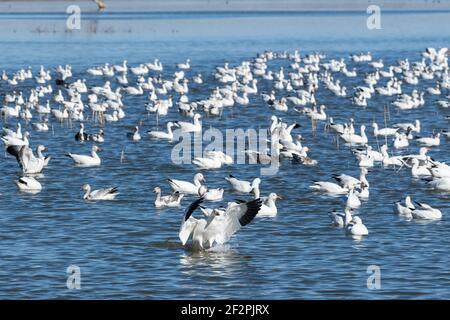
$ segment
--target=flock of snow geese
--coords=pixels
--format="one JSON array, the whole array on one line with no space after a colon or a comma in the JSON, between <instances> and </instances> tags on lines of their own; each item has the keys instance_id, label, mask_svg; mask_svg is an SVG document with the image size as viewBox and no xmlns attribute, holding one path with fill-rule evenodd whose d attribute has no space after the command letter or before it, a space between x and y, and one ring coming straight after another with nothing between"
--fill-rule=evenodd
<instances>
[{"instance_id":1,"label":"flock of snow geese","mask_svg":"<svg viewBox=\"0 0 450 320\"><path fill-rule=\"evenodd\" d=\"M449 131L423 133L420 118L410 123L398 123L390 127L372 122L373 135L386 143L376 149L369 145L364 123L356 133L354 118L339 124L326 114L327 106L317 103L316 94L321 87L339 97L350 99L356 108L365 108L374 95L392 96L391 105L400 110L419 108L425 104L428 95L439 96L438 104L440 108L450 108L450 74L448 64L448 50L428 48L423 52L421 61L398 60L395 65L385 66L382 60L373 61L370 53L352 54L350 58L356 67L348 70L345 60L326 59L325 55L317 53L301 56L298 50L292 53L267 51L259 54L253 59L232 67L228 63L215 68L214 77L217 85L206 99L191 102L188 95L190 81L201 87L204 77L200 73L188 78L187 70L191 69L190 60L177 64L174 74L164 80L162 76L163 65L159 60L132 66L126 61L119 65L106 64L86 69L87 76L103 80L103 86L88 86L86 79L72 80L72 66L59 66L53 71L42 66L35 75L30 67L8 75L4 70L0 80L0 88L8 86L14 90L3 92L5 102L0 110L2 118L17 119L16 128L4 126L2 139L7 153L15 157L23 173L15 183L21 192L40 192L42 188L38 175L51 163L44 146L39 144L34 151L30 145L30 131L48 132L50 121L79 121L79 131L74 135L77 141L94 143L89 155L70 153L66 155L79 167L101 166L102 162L98 153L108 140L102 129L95 133L87 133L85 127L85 113L90 112L90 120L105 125L112 125L126 117L123 96L148 95L148 102L141 107L143 112L154 113L159 122L174 106L186 121L170 121L165 124L166 131L149 131L145 134L152 139L169 142L174 139L174 130L185 132L202 132L202 115L219 116L225 108L248 105L252 96L260 95L266 105L259 107L273 113L292 112L310 119L313 124L325 120L327 130L335 133L353 153L360 168L360 176L356 178L345 174L333 175L334 181L314 181L310 187L313 192L346 196L346 202L343 212L332 211L330 215L333 225L344 229L346 233L356 237L368 235L369 231L355 211L362 205L361 200L369 198L368 168L380 163L385 166L410 167L412 176L423 178L432 189L450 192L450 166L429 156L428 151L441 143L441 136L450 138ZM271 193L266 197L260 197L261 178L257 177L252 181L243 181L232 175L225 177L232 191L243 194L253 194L250 201L236 200L223 207L209 208L204 205L204 201L219 201L223 199L224 188L211 189L206 186L203 172L196 172L192 182L173 179L166 179L174 193L164 196L160 187L155 187L155 208L178 207L187 194L197 197L188 207L182 220L179 237L184 246L191 237L194 248L206 249L227 242L234 233L257 217L275 217L278 212L276 205L279 195ZM305 145L303 136L293 132L301 126L297 123L285 123L279 116L271 115L267 122L269 136L273 146L271 153L245 149L247 157L258 164L266 164L274 158L280 162L284 159L307 166L316 165L318 161L307 156L310 149ZM421 202L411 200L410 196L404 194L405 200L394 205L393 212L410 219L440 219L442 215L440 210ZM234 163L233 158L221 151L210 151L191 161L200 170L218 169ZM114 200L119 193L117 187L92 190L88 183L82 186L85 201ZM354 79L358 74L358 64L367 66L371 71L361 76L365 84L352 88L351 94L339 79L335 80L336 74ZM396 150L407 147L413 142L420 148L417 154L389 155L389 146ZM270 60L283 59L290 62L289 68L269 69ZM435 80L435 85L422 92L414 87L422 80ZM136 126L126 137L136 142L141 141L140 127ZM27 81L36 84L27 93L14 89ZM262 82L270 84L272 89L262 93L257 84ZM203 219L194 218L193 213L198 209L205 215ZM414 88L410 94L402 92L402 85ZM21 120L31 129L22 133ZM381 78L387 79L384 86L376 85Z\"/></svg>"}]
</instances>

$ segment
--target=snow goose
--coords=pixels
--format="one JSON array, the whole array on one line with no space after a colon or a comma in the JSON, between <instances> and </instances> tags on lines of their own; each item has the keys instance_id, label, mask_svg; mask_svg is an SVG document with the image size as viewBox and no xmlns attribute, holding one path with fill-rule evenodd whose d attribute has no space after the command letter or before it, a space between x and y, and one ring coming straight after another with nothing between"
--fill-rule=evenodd
<instances>
[{"instance_id":1,"label":"snow goose","mask_svg":"<svg viewBox=\"0 0 450 320\"><path fill-rule=\"evenodd\" d=\"M346 227L346 233L350 235L359 237L360 236L365 236L369 234L369 232L367 228L362 222L361 218L359 217L353 217Z\"/></svg>"},{"instance_id":2,"label":"snow goose","mask_svg":"<svg viewBox=\"0 0 450 320\"><path fill-rule=\"evenodd\" d=\"M227 180L233 191L244 193L250 193L256 185L260 183L261 182L260 178L255 178L251 183L247 181L236 179L233 175L229 175L229 177L224 178Z\"/></svg>"},{"instance_id":3,"label":"snow goose","mask_svg":"<svg viewBox=\"0 0 450 320\"><path fill-rule=\"evenodd\" d=\"M393 209L395 214L408 218L412 218L412 210L416 209L412 202L410 196L406 196L404 203L404 205L400 202L402 201L398 201L394 203L394 207Z\"/></svg>"},{"instance_id":4,"label":"snow goose","mask_svg":"<svg viewBox=\"0 0 450 320\"><path fill-rule=\"evenodd\" d=\"M260 211L259 209L258 217L274 217L276 216L278 211L276 205L276 200L279 199L283 199L275 193L270 193L267 199L266 200L262 205Z\"/></svg>"},{"instance_id":5,"label":"snow goose","mask_svg":"<svg viewBox=\"0 0 450 320\"><path fill-rule=\"evenodd\" d=\"M23 139L20 139L9 136L5 136L1 138L1 139L4 143L6 147L13 146L27 146L29 145L29 141L28 138L30 135L30 133L29 132L25 132L23 135Z\"/></svg>"},{"instance_id":6,"label":"snow goose","mask_svg":"<svg viewBox=\"0 0 450 320\"><path fill-rule=\"evenodd\" d=\"M185 63L180 63L176 64L176 67L179 69L190 69L190 59L187 59Z\"/></svg>"},{"instance_id":7,"label":"snow goose","mask_svg":"<svg viewBox=\"0 0 450 320\"><path fill-rule=\"evenodd\" d=\"M174 136L173 133L172 128L174 127L178 127L178 125L174 122L168 122L167 125L167 132L161 131L148 131L147 134L151 137L157 139L159 139L172 140Z\"/></svg>"},{"instance_id":8,"label":"snow goose","mask_svg":"<svg viewBox=\"0 0 450 320\"><path fill-rule=\"evenodd\" d=\"M437 133L431 137L428 137L416 138L416 140L420 145L430 147L435 146L439 146L440 144L440 133Z\"/></svg>"},{"instance_id":9,"label":"snow goose","mask_svg":"<svg viewBox=\"0 0 450 320\"><path fill-rule=\"evenodd\" d=\"M439 191L450 192L450 177L442 177L444 178L439 178L431 181L427 184L433 189Z\"/></svg>"},{"instance_id":10,"label":"snow goose","mask_svg":"<svg viewBox=\"0 0 450 320\"><path fill-rule=\"evenodd\" d=\"M192 160L192 163L197 166L201 169L216 169L221 168L223 164L232 164L233 162L232 158L220 151L211 151L205 153L205 157L197 157Z\"/></svg>"},{"instance_id":11,"label":"snow goose","mask_svg":"<svg viewBox=\"0 0 450 320\"><path fill-rule=\"evenodd\" d=\"M25 176L20 178L16 181L15 182L18 187L20 191L29 192L38 192L42 190L42 184L34 178Z\"/></svg>"},{"instance_id":12,"label":"snow goose","mask_svg":"<svg viewBox=\"0 0 450 320\"><path fill-rule=\"evenodd\" d=\"M349 187L353 187L354 188L360 185L362 181L364 181L368 171L366 168L361 168L360 173L360 179L355 178L351 176L344 174L337 175L333 175L333 178L337 181L338 181L341 186L348 189Z\"/></svg>"},{"instance_id":13,"label":"snow goose","mask_svg":"<svg viewBox=\"0 0 450 320\"><path fill-rule=\"evenodd\" d=\"M223 197L224 189L220 188L216 189L208 189L205 185L201 185L198 190L198 195L208 201L219 201L223 199Z\"/></svg>"},{"instance_id":14,"label":"snow goose","mask_svg":"<svg viewBox=\"0 0 450 320\"><path fill-rule=\"evenodd\" d=\"M394 124L395 129L396 128L399 128L405 131L409 130L410 128L411 132L415 132L419 133L421 129L421 124L419 119L416 119L414 123L400 123Z\"/></svg>"},{"instance_id":15,"label":"snow goose","mask_svg":"<svg viewBox=\"0 0 450 320\"><path fill-rule=\"evenodd\" d=\"M235 233L242 227L250 223L258 213L261 207L261 200L259 199L240 204L234 204L230 206L222 213L217 210L207 219L197 219L192 216L193 212L200 206L204 199L200 198L192 203L185 212L179 231L179 238L184 246L192 235L193 247L199 250L211 248L216 244L220 245L226 243L231 237Z\"/></svg>"},{"instance_id":16,"label":"snow goose","mask_svg":"<svg viewBox=\"0 0 450 320\"><path fill-rule=\"evenodd\" d=\"M202 123L200 122L201 116L201 115L197 113L194 115L193 122L194 123L189 122L185 122L179 121L175 122L180 128L182 132L201 132L202 130Z\"/></svg>"},{"instance_id":17,"label":"snow goose","mask_svg":"<svg viewBox=\"0 0 450 320\"><path fill-rule=\"evenodd\" d=\"M318 181L320 182L314 182L309 188L313 190L314 191L326 193L331 194L347 194L349 190L335 183L323 181Z\"/></svg>"},{"instance_id":18,"label":"snow goose","mask_svg":"<svg viewBox=\"0 0 450 320\"><path fill-rule=\"evenodd\" d=\"M205 179L202 173L198 173L194 175L193 181L194 183L189 182L180 180L172 179L167 179L168 182L172 189L181 193L198 195L199 189L202 184L201 185L202 181L204 184L205 180Z\"/></svg>"},{"instance_id":19,"label":"snow goose","mask_svg":"<svg viewBox=\"0 0 450 320\"><path fill-rule=\"evenodd\" d=\"M440 210L433 208L429 205L424 203L421 203L416 201L417 208L411 210L412 217L415 219L428 220L437 220L442 218L442 214Z\"/></svg>"},{"instance_id":20,"label":"snow goose","mask_svg":"<svg viewBox=\"0 0 450 320\"><path fill-rule=\"evenodd\" d=\"M368 139L365 133L365 129L366 129L365 125L361 125L360 131L361 129L361 135L346 133L340 135L340 136L346 143L353 144L367 144L368 140Z\"/></svg>"},{"instance_id":21,"label":"snow goose","mask_svg":"<svg viewBox=\"0 0 450 320\"><path fill-rule=\"evenodd\" d=\"M22 128L20 123L17 123L16 130L17 131L14 131L8 128L3 127L3 131L6 137L7 136L8 136L12 138L22 139L23 137L23 135L21 131Z\"/></svg>"},{"instance_id":22,"label":"snow goose","mask_svg":"<svg viewBox=\"0 0 450 320\"><path fill-rule=\"evenodd\" d=\"M91 140L98 143L103 143L105 141L104 136L104 132L101 128L97 134L93 134L89 136L89 140Z\"/></svg>"},{"instance_id":23,"label":"snow goose","mask_svg":"<svg viewBox=\"0 0 450 320\"><path fill-rule=\"evenodd\" d=\"M100 189L92 191L91 190L91 186L88 184L86 184L82 186L82 190L85 192L83 198L85 200L91 201L104 200L114 200L117 195L119 194L118 191L117 187L105 188Z\"/></svg>"},{"instance_id":24,"label":"snow goose","mask_svg":"<svg viewBox=\"0 0 450 320\"><path fill-rule=\"evenodd\" d=\"M91 152L91 156L87 155L82 155L72 154L70 153L66 155L71 158L72 158L76 165L85 166L87 167L92 166L98 166L101 164L101 160L96 152L100 151L99 146L98 148L95 144L92 148Z\"/></svg>"},{"instance_id":25,"label":"snow goose","mask_svg":"<svg viewBox=\"0 0 450 320\"><path fill-rule=\"evenodd\" d=\"M177 191L176 191L170 195L165 196L161 196L161 188L159 187L155 187L154 189L154 193L156 193L156 198L154 203L156 208L169 207L176 207L180 206L181 201L184 196L185 195L181 193Z\"/></svg>"},{"instance_id":26,"label":"snow goose","mask_svg":"<svg viewBox=\"0 0 450 320\"><path fill-rule=\"evenodd\" d=\"M131 139L136 142L141 140L141 136L139 132L139 127L137 126L136 125L134 131L131 135Z\"/></svg>"},{"instance_id":27,"label":"snow goose","mask_svg":"<svg viewBox=\"0 0 450 320\"><path fill-rule=\"evenodd\" d=\"M352 209L347 207L345 207L343 214L342 212L338 212L334 210L328 214L331 219L332 224L334 227L343 228L349 224L351 222L352 218Z\"/></svg>"},{"instance_id":28,"label":"snow goose","mask_svg":"<svg viewBox=\"0 0 450 320\"><path fill-rule=\"evenodd\" d=\"M89 136L88 134L84 132L84 124L82 123L80 123L80 128L78 132L76 133L75 138L76 141L85 141L89 140Z\"/></svg>"},{"instance_id":29,"label":"snow goose","mask_svg":"<svg viewBox=\"0 0 450 320\"><path fill-rule=\"evenodd\" d=\"M353 186L349 188L349 194L348 192L346 203L346 207L353 209L356 209L360 207L361 206L361 202L357 195L355 194Z\"/></svg>"},{"instance_id":30,"label":"snow goose","mask_svg":"<svg viewBox=\"0 0 450 320\"><path fill-rule=\"evenodd\" d=\"M372 126L374 130L374 135L375 137L380 136L386 136L395 135L395 133L400 129L398 128L384 128L380 129L379 130L378 125L375 121L372 125Z\"/></svg>"}]
</instances>

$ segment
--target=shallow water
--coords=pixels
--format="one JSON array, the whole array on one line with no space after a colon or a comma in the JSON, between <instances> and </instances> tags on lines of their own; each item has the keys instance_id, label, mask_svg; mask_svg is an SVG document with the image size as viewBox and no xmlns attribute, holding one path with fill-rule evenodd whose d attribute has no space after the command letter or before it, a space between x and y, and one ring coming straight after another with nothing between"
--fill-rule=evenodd
<instances>
[{"instance_id":1,"label":"shallow water","mask_svg":"<svg viewBox=\"0 0 450 320\"><path fill-rule=\"evenodd\" d=\"M18 192L13 182L21 173L12 157L3 157L0 181L0 298L138 298L213 298L312 299L450 298L449 218L449 195L428 191L423 181L412 179L407 169L374 167L369 173L370 199L359 211L370 232L369 236L359 241L346 237L341 230L331 228L327 214L333 209L342 209L344 199L325 197L312 193L307 189L313 180L331 180L331 173L358 174L359 170L348 148L336 145L334 135L326 132L322 122L314 132L308 120L294 112L280 114L269 109L258 95L252 96L249 107L234 107L226 111L221 118L205 117L203 121L204 128L266 128L271 114L280 115L287 123L298 121L303 127L299 129L311 151L310 156L320 162L316 167L297 166L284 161L277 175L262 177L262 196L274 191L285 198L277 203L279 214L276 219L258 219L239 232L227 246L213 252L196 253L182 248L177 237L179 225L184 209L154 210L152 189L158 185L167 193L166 177L190 180L196 169L191 165L178 166L170 163L169 156L174 145L145 138L138 143L131 143L125 136L141 120L141 134L156 127L156 120L145 111L146 96L124 98L126 117L123 121L105 126L106 140L101 155L102 167L77 169L64 154L69 152L86 153L91 147L90 143L80 144L73 139L79 124L61 124L52 119L53 132L43 133L32 131L31 145L45 144L53 158L40 180L45 189L35 196ZM382 16L382 30L367 30L365 14L346 13L334 14L168 14L163 18L150 14L134 19L134 15L85 15L80 31L64 33L65 15L0 15L0 69L10 72L29 65L35 70L42 64L49 68L68 63L73 66L74 78L87 77L89 86L104 83L103 79L88 77L85 71L88 67L106 62L117 64L126 58L131 65L159 58L165 64L164 77L173 74L175 63L191 58L192 68L187 75L202 73L207 80L203 86L192 84L189 99L193 101L209 94L217 84L213 80L214 67L227 61L234 65L266 49L279 50L323 51L330 58L348 57L348 53L371 50L375 60L381 58L390 65L400 58L420 60L420 52L426 47L447 47L450 36L450 13L387 13ZM338 98L326 90L320 90L317 99L328 107L327 113L340 123L353 116L358 124L384 123L384 104L392 99L375 95L366 110L353 106L348 99ZM436 97L426 96L426 105L420 109L399 112L391 106L389 124L421 119L423 135L449 127L444 115L449 114L435 104ZM407 221L392 215L392 203L408 194L442 209L443 220L429 223ZM227 187L224 177L230 174L249 180L260 174L260 166L236 165L204 173L210 187ZM120 191L117 202L83 203L81 187L85 182L97 188L116 184ZM78 265L81 269L81 290L68 290L66 284L68 265ZM368 265L381 266L381 290L369 290L366 285ZM446 161L450 154L448 141L442 140L442 145L429 153L437 160ZM357 79L341 78L348 88L361 83L361 76L370 69L356 65L360 74ZM268 64L273 71L288 63L276 59ZM162 122L181 118L174 107ZM270 89L268 82L260 81L259 90L263 92ZM26 81L19 89L26 92L35 82ZM87 132L98 131L98 126L87 121ZM421 80L419 88L434 86L434 82ZM13 89L1 82L0 95ZM246 197L226 192L226 200ZM368 128L370 145L378 146ZM418 147L413 143L406 152L416 152ZM188 197L183 202L186 206L194 198ZM406 92L411 92L412 86L403 86ZM15 120L8 120L6 125L14 126ZM120 161L122 149L125 159Z\"/></svg>"}]
</instances>

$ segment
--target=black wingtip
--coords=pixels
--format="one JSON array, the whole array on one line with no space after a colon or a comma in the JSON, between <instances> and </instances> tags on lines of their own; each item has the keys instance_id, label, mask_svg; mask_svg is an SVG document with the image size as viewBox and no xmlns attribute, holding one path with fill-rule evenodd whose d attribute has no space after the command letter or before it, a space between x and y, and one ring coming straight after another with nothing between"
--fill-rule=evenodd
<instances>
[{"instance_id":1,"label":"black wingtip","mask_svg":"<svg viewBox=\"0 0 450 320\"><path fill-rule=\"evenodd\" d=\"M247 210L245 214L239 219L239 223L240 223L242 227L250 223L258 213L259 212L262 205L262 201L259 197L258 199L253 200L246 203L247 207Z\"/></svg>"}]
</instances>

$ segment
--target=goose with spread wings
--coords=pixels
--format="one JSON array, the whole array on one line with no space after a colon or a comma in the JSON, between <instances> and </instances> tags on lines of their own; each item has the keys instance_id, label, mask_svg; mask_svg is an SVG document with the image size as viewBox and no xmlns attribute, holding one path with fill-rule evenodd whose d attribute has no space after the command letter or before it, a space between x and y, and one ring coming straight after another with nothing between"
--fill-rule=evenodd
<instances>
[{"instance_id":1,"label":"goose with spread wings","mask_svg":"<svg viewBox=\"0 0 450 320\"><path fill-rule=\"evenodd\" d=\"M206 219L197 219L191 216L204 200L202 197L192 203L187 209L180 227L179 238L184 246L191 236L194 248L199 249L207 249L212 247L216 244L225 244L231 237L235 233L242 227L250 223L258 213L261 207L262 202L259 198L251 201L238 204L234 203L230 204L225 211L220 210L216 210Z\"/></svg>"}]
</instances>

